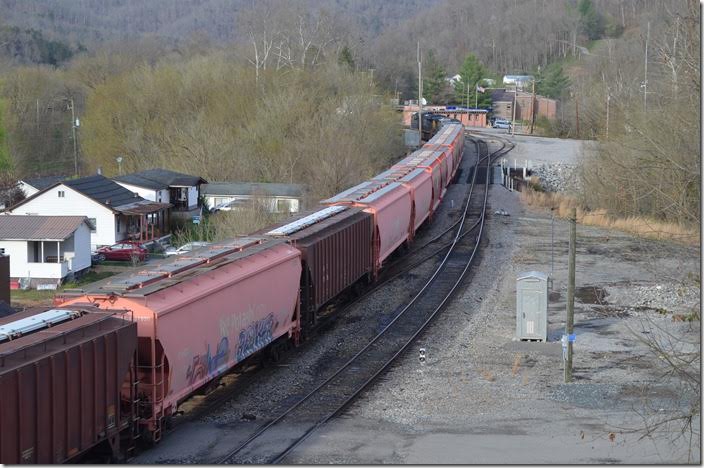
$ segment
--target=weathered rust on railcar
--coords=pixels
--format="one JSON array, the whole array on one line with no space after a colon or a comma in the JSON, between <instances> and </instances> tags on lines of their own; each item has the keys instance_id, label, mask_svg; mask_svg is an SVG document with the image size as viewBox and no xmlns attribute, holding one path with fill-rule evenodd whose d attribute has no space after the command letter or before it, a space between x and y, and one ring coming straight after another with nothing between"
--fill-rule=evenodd
<instances>
[{"instance_id":1,"label":"weathered rust on railcar","mask_svg":"<svg viewBox=\"0 0 704 468\"><path fill-rule=\"evenodd\" d=\"M301 251L302 257L301 292L301 321L304 329L314 324L319 309L373 270L373 235L374 229L373 216L359 208L344 207L329 216L298 229L296 223L310 219L315 219L316 215L331 208L322 208L310 211L257 232L257 234L268 235L282 238Z\"/></svg>"},{"instance_id":2,"label":"weathered rust on railcar","mask_svg":"<svg viewBox=\"0 0 704 468\"><path fill-rule=\"evenodd\" d=\"M131 425L136 397L134 393L134 357L137 345L137 326L124 311L102 310L89 306L59 308L78 312L78 317L0 343L0 462L5 464L28 463L60 463L68 461L101 443L107 443L116 455L119 451L121 443L131 443ZM0 320L0 327L34 316L47 308L26 310Z\"/></svg>"}]
</instances>

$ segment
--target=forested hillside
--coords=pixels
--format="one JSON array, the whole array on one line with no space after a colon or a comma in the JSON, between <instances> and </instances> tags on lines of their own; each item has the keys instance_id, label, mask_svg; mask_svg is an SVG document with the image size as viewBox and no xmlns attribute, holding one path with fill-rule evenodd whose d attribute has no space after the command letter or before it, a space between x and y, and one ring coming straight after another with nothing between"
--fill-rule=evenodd
<instances>
[{"instance_id":1,"label":"forested hillside","mask_svg":"<svg viewBox=\"0 0 704 468\"><path fill-rule=\"evenodd\" d=\"M0 107L1 111L0 167L11 165L16 175L72 173L75 157L83 174L102 168L108 176L116 171L115 157L122 156L127 170L166 166L211 178L309 183L321 197L356 181L403 152L397 118L386 104L388 97L415 98L417 91L416 43L421 42L426 98L439 103L474 101L474 86L479 79L526 72L535 75L537 92L560 100L557 122L537 122L544 133L603 141L583 177L604 189L585 194L584 204L609 207L626 215L648 213L689 222L698 220L699 180L699 8L694 0L498 0L493 2L454 0L380 2L368 0L292 1L262 0L70 0L0 0ZM463 76L456 89L449 88L444 78L457 74ZM664 181L648 194L641 191L653 178ZM82 120L73 141L72 112ZM489 106L487 95L479 95L476 102Z\"/></svg>"}]
</instances>

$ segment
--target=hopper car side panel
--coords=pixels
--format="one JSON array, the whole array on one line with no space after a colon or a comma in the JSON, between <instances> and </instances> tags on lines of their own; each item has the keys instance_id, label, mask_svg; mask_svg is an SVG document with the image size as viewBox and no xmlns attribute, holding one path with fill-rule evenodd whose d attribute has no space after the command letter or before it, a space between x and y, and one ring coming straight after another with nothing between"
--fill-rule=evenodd
<instances>
[{"instance_id":1,"label":"hopper car side panel","mask_svg":"<svg viewBox=\"0 0 704 468\"><path fill-rule=\"evenodd\" d=\"M281 252L270 252L267 258L246 258L247 264L240 262L213 271L214 275L229 277L229 285L213 289L207 296L158 316L157 336L164 348L167 361L173 370L170 375L170 384L165 403L167 407L175 404L204 384L282 336L291 335L298 326L296 310L300 272L300 253L289 246L281 245L278 250L285 250ZM184 287L184 297L189 296L188 285ZM149 304L158 309L163 304L155 305L150 299ZM194 284L195 289L203 286Z\"/></svg>"},{"instance_id":2,"label":"hopper car side panel","mask_svg":"<svg viewBox=\"0 0 704 468\"><path fill-rule=\"evenodd\" d=\"M433 208L433 183L431 174L420 168L410 173L398 182L407 184L412 187L413 200L414 206L414 220L413 229L414 234L430 215Z\"/></svg>"},{"instance_id":3,"label":"hopper car side panel","mask_svg":"<svg viewBox=\"0 0 704 468\"><path fill-rule=\"evenodd\" d=\"M376 226L378 231L378 241L379 248L376 267L380 267L385 259L411 236L411 225L412 203L410 190L399 183L393 183L383 189L358 202L360 206L366 206L368 211L374 213Z\"/></svg>"},{"instance_id":4,"label":"hopper car side panel","mask_svg":"<svg viewBox=\"0 0 704 468\"><path fill-rule=\"evenodd\" d=\"M301 250L303 257L303 276L301 294L301 308L308 313L308 322L314 321L315 312L321 307L357 281L373 270L373 238L374 226L372 214L356 209L341 220L333 219L334 224L318 227L311 233L294 241L294 245Z\"/></svg>"},{"instance_id":5,"label":"hopper car side panel","mask_svg":"<svg viewBox=\"0 0 704 468\"><path fill-rule=\"evenodd\" d=\"M96 311L0 345L0 462L8 464L21 463L62 463L101 443L110 441L113 448L118 449L121 430L129 433L132 420L132 402L135 397L129 394L130 383L134 380L133 360L137 344L137 324L112 314ZM12 319L24 318L25 312L13 315ZM122 395L123 386L129 390Z\"/></svg>"},{"instance_id":6,"label":"hopper car side panel","mask_svg":"<svg viewBox=\"0 0 704 468\"><path fill-rule=\"evenodd\" d=\"M213 265L186 271L184 278L167 279L146 287L144 293L137 289L118 296L93 295L79 296L68 303L94 301L102 307L117 307L130 310L138 324L139 345L138 350L139 391L142 399L141 423L158 439L162 418L172 413L180 402L195 390L228 370L243 359L283 336L296 334L299 328L298 305L299 281L301 270L300 251L283 242L272 242L254 248L256 252L249 254L245 250L241 256L226 261L214 260Z\"/></svg>"},{"instance_id":7,"label":"hopper car side panel","mask_svg":"<svg viewBox=\"0 0 704 468\"><path fill-rule=\"evenodd\" d=\"M360 208L339 206L342 210L333 215L314 221L309 221L302 227L297 227L295 223L310 219L330 208L320 208L296 215L284 222L277 223L257 232L256 235L266 235L285 240L301 252L302 266L300 299L301 315L301 328L305 329L315 323L318 310L366 275L373 271L373 241L374 225L373 216Z\"/></svg>"}]
</instances>

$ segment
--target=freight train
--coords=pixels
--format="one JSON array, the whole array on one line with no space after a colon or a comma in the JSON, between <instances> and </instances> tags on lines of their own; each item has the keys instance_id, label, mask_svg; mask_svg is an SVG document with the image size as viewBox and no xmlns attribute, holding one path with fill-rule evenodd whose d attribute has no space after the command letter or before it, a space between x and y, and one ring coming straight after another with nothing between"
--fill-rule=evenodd
<instances>
[{"instance_id":1,"label":"freight train","mask_svg":"<svg viewBox=\"0 0 704 468\"><path fill-rule=\"evenodd\" d=\"M321 310L354 285L373 280L395 249L411 241L419 228L433 217L461 161L465 131L459 122L445 119L435 135L422 147L377 176L321 202L319 208L253 234L213 244L181 256L152 263L63 294L60 305L38 314L32 311L0 320L0 463L57 463L69 461L97 445L118 456L130 450L138 437L157 443L168 418L175 414L180 403L248 357L263 350L275 354L284 351L289 343L299 343L315 324Z\"/></svg>"}]
</instances>

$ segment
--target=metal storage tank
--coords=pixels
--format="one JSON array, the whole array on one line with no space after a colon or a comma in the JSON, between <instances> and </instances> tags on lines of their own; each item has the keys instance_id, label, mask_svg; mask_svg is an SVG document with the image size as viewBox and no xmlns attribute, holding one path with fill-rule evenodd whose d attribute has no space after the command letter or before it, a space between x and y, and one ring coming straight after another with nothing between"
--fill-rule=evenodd
<instances>
[{"instance_id":1,"label":"metal storage tank","mask_svg":"<svg viewBox=\"0 0 704 468\"><path fill-rule=\"evenodd\" d=\"M518 275L516 286L516 337L520 340L536 340L547 341L547 317L548 295L548 282L549 278L547 274L536 271L529 271Z\"/></svg>"},{"instance_id":2,"label":"metal storage tank","mask_svg":"<svg viewBox=\"0 0 704 468\"><path fill-rule=\"evenodd\" d=\"M101 310L88 305L50 309L34 308L0 319L0 447L0 464L28 463L35 464L50 464L68 461L101 443L108 442L116 452L122 439L131 444L131 424L136 405L134 357L137 345L137 325L125 311Z\"/></svg>"}]
</instances>

